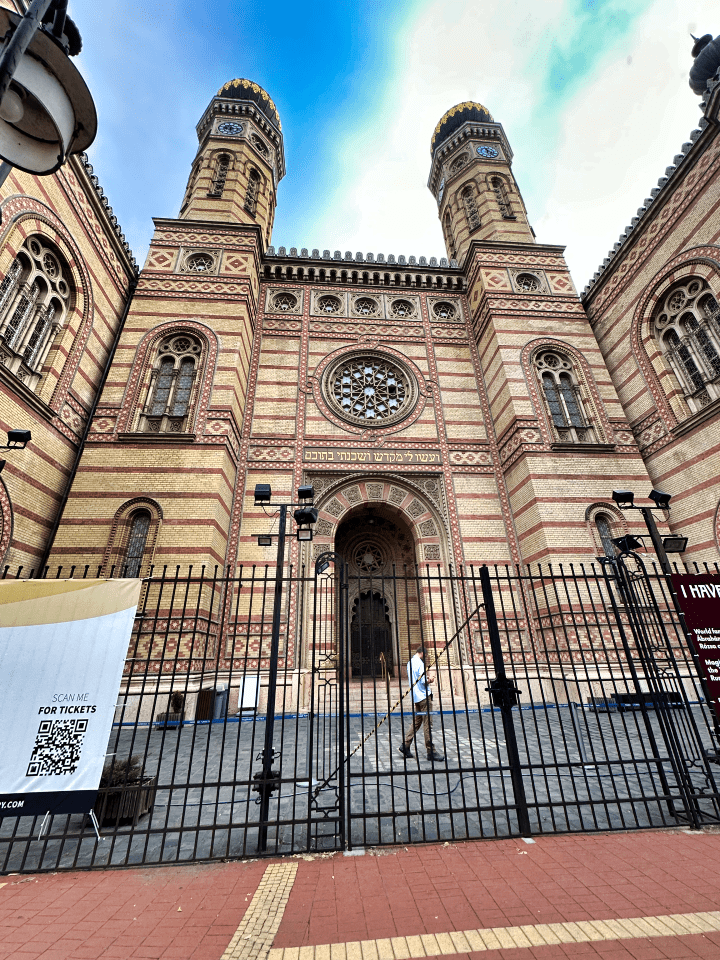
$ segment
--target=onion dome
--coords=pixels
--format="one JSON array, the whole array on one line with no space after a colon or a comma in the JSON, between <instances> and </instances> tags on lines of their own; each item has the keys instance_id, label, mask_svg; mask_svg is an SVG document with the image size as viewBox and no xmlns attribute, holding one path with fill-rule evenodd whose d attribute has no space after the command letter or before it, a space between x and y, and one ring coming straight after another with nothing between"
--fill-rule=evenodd
<instances>
[{"instance_id":1,"label":"onion dome","mask_svg":"<svg viewBox=\"0 0 720 960\"><path fill-rule=\"evenodd\" d=\"M225 99L232 99L251 102L255 103L267 119L281 131L281 123L276 106L265 90L256 83L247 79L234 79L224 84L216 95Z\"/></svg>"},{"instance_id":2,"label":"onion dome","mask_svg":"<svg viewBox=\"0 0 720 960\"><path fill-rule=\"evenodd\" d=\"M436 147L467 121L475 121L483 123L494 122L490 112L481 104L476 102L468 101L456 105L445 113L435 128L431 141L431 154Z\"/></svg>"},{"instance_id":3,"label":"onion dome","mask_svg":"<svg viewBox=\"0 0 720 960\"><path fill-rule=\"evenodd\" d=\"M720 35L713 40L711 33L699 38L691 37L695 41L691 52L694 62L689 75L689 84L695 95L702 96L706 93L707 81L714 78L720 65Z\"/></svg>"}]
</instances>

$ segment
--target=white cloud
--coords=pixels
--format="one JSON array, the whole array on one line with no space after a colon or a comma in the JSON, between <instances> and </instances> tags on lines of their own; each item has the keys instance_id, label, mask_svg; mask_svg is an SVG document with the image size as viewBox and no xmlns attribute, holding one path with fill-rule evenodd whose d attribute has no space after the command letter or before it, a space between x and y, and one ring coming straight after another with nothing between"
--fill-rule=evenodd
<instances>
[{"instance_id":1,"label":"white cloud","mask_svg":"<svg viewBox=\"0 0 720 960\"><path fill-rule=\"evenodd\" d=\"M305 228L327 245L344 250L444 256L444 246L435 203L426 186L430 163L429 140L435 125L447 108L469 98L483 103L506 130L515 153L514 171L540 241L568 245L567 255L577 283L584 285L698 121L697 100L686 85L691 64L689 31L704 33L716 25L710 0L699 0L691 5L680 0L658 0L636 19L626 37L615 41L566 104L550 100L546 84L547 60L551 42L572 32L565 0L510 0L504 3L434 0L424 6L397 41L398 61L394 87L377 93L383 102L373 120L361 129L350 130L337 143L335 191L319 218ZM576 42L601 45L604 36L588 27Z\"/></svg>"}]
</instances>

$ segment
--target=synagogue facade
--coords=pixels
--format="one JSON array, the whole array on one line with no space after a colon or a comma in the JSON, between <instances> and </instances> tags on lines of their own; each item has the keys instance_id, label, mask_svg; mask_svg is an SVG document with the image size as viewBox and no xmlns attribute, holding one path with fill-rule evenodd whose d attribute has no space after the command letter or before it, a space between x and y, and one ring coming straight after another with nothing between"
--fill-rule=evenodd
<instances>
[{"instance_id":1,"label":"synagogue facade","mask_svg":"<svg viewBox=\"0 0 720 960\"><path fill-rule=\"evenodd\" d=\"M275 500L291 500L300 484L313 484L319 515L312 544L289 538L289 562L308 569L320 552L335 549L362 576L432 565L587 563L613 549L611 538L645 531L635 515L618 511L611 490L632 490L641 498L653 487L673 494L672 508L660 531L689 537L684 562L717 562L720 537L720 201L718 87L703 100L700 123L584 292L577 291L559 246L537 243L512 169L513 149L502 125L483 104L466 101L447 111L430 136L429 179L446 243L445 258L273 247L273 220L286 164L280 115L268 94L251 80L232 80L212 98L197 127L199 146L176 219L157 219L147 259L139 273L91 165L77 157L52 177L38 179L14 170L0 191L0 369L3 427L32 429L28 449L10 455L0 478L0 562L11 575L44 569L145 575L152 569L235 570L242 565L274 564L274 547L259 547L256 536L272 531L272 521L252 502L255 483L271 483Z\"/></svg>"}]
</instances>

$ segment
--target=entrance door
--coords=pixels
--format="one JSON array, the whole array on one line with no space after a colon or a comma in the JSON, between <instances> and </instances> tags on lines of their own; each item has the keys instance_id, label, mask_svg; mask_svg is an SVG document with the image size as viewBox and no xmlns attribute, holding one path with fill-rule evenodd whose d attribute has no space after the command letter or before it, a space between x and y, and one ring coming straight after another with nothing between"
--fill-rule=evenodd
<instances>
[{"instance_id":1,"label":"entrance door","mask_svg":"<svg viewBox=\"0 0 720 960\"><path fill-rule=\"evenodd\" d=\"M394 672L393 654L390 625L382 596L378 593L367 592L360 595L354 606L351 627L351 665L353 677L382 677L383 665L391 677Z\"/></svg>"}]
</instances>

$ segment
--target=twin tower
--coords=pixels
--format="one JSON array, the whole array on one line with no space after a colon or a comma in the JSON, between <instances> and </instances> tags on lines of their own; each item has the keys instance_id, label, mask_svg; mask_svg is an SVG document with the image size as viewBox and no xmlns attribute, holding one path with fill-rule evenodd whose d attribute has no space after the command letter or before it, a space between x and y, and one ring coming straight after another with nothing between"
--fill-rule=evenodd
<instances>
[{"instance_id":1,"label":"twin tower","mask_svg":"<svg viewBox=\"0 0 720 960\"><path fill-rule=\"evenodd\" d=\"M277 187L286 172L281 122L275 104L261 87L246 79L235 79L222 86L198 123L199 150L192 167L179 218L192 220L255 223L260 227L266 247L270 242L275 211ZM463 261L471 240L533 243L534 235L511 170L512 152L503 128L480 103L464 102L450 109L437 124L431 139L432 161L428 187L436 199L449 259Z\"/></svg>"}]
</instances>

